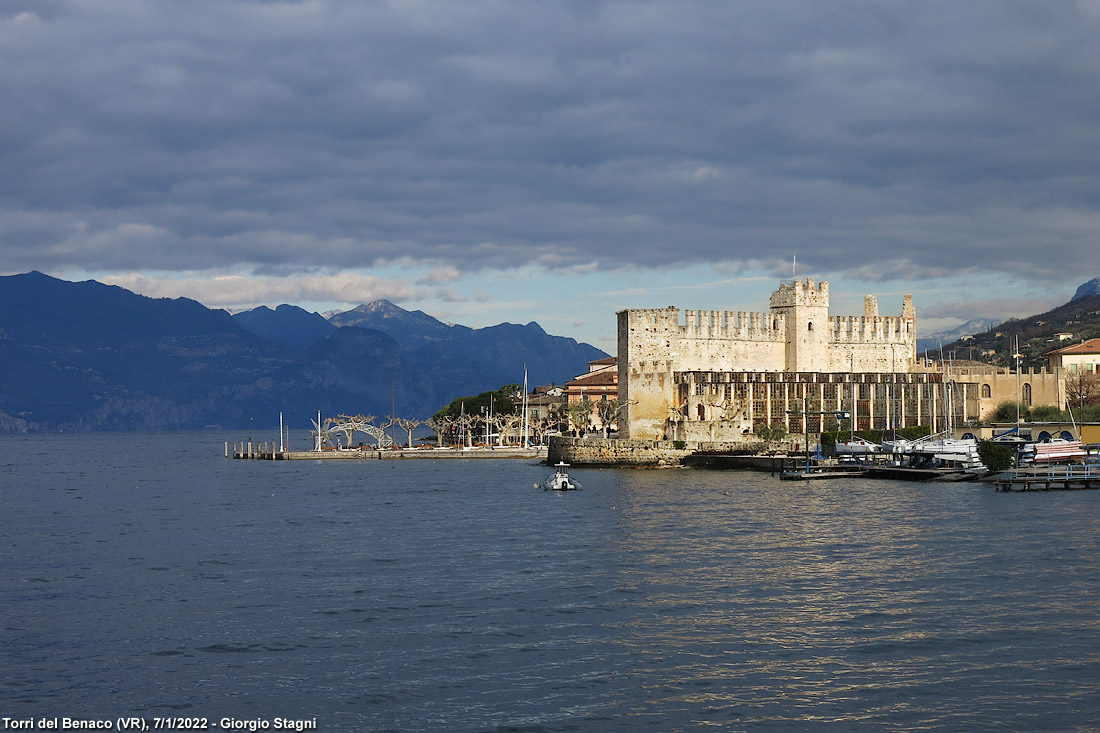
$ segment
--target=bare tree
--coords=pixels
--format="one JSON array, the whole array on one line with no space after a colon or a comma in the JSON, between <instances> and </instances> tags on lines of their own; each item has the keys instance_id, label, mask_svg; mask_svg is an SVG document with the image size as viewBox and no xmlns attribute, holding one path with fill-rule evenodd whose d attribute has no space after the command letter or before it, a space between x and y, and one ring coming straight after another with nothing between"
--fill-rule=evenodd
<instances>
[{"instance_id":1,"label":"bare tree","mask_svg":"<svg viewBox=\"0 0 1100 733\"><path fill-rule=\"evenodd\" d=\"M407 418L395 418L395 423L400 427L407 432L408 438L408 442L407 444L409 448L413 448L412 439L412 433L415 428L423 424L422 420Z\"/></svg>"},{"instance_id":2,"label":"bare tree","mask_svg":"<svg viewBox=\"0 0 1100 733\"><path fill-rule=\"evenodd\" d=\"M458 423L458 418L444 417L434 417L425 423L429 427L436 433L437 439L437 446L443 448L444 435L450 432L453 427Z\"/></svg>"},{"instance_id":3,"label":"bare tree","mask_svg":"<svg viewBox=\"0 0 1100 733\"><path fill-rule=\"evenodd\" d=\"M500 436L498 440L498 445L503 445L503 439L506 434L513 438L518 432L518 428L522 422L522 415L516 414L499 415L498 421Z\"/></svg>"},{"instance_id":4,"label":"bare tree","mask_svg":"<svg viewBox=\"0 0 1100 733\"><path fill-rule=\"evenodd\" d=\"M606 436L610 434L612 424L616 421L620 408L618 399L611 399L609 400L602 400L597 403L597 408L602 430Z\"/></svg>"},{"instance_id":5,"label":"bare tree","mask_svg":"<svg viewBox=\"0 0 1100 733\"><path fill-rule=\"evenodd\" d=\"M1100 375L1094 372L1080 371L1070 374L1066 381L1067 401L1077 407L1084 407L1097 401L1100 397Z\"/></svg>"},{"instance_id":6,"label":"bare tree","mask_svg":"<svg viewBox=\"0 0 1100 733\"><path fill-rule=\"evenodd\" d=\"M571 425L579 432L582 437L586 434L591 426L592 408L591 401L585 396L580 402L576 402L568 404L568 413Z\"/></svg>"}]
</instances>

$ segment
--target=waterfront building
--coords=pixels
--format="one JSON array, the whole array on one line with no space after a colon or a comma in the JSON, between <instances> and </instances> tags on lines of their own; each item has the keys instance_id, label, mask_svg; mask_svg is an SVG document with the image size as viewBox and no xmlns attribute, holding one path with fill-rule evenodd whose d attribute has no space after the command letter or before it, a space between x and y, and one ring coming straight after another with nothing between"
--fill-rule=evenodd
<instances>
[{"instance_id":1,"label":"waterfront building","mask_svg":"<svg viewBox=\"0 0 1100 733\"><path fill-rule=\"evenodd\" d=\"M662 309L631 309L618 312L618 391L623 410L618 424L621 438L702 441L734 441L752 432L756 425L782 423L794 435L835 430L885 429L924 425L935 431L977 420L994 409L1000 396L1010 389L1028 404L1066 404L1059 370L1033 370L1021 375L982 365L957 368L916 358L916 310L910 295L903 296L900 316L880 316L876 296L866 295L861 316L829 316L829 284L808 279L783 282L772 294L767 312L684 310L672 306ZM851 417L837 421L836 412L848 412Z\"/></svg>"}]
</instances>

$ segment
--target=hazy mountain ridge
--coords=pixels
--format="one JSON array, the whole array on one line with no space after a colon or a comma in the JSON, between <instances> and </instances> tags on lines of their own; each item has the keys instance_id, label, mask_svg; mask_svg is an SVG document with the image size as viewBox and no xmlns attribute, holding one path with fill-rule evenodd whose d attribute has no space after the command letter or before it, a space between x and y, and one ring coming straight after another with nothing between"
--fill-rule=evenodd
<instances>
[{"instance_id":1,"label":"hazy mountain ridge","mask_svg":"<svg viewBox=\"0 0 1100 733\"><path fill-rule=\"evenodd\" d=\"M1070 302L1086 297L1097 295L1100 295L1100 277L1091 280L1079 286Z\"/></svg>"},{"instance_id":2,"label":"hazy mountain ridge","mask_svg":"<svg viewBox=\"0 0 1100 733\"><path fill-rule=\"evenodd\" d=\"M1076 296L1067 303L1040 314L1007 320L982 333L944 345L944 354L953 353L955 358L967 358L1008 367L1015 363L1013 356L1018 342L1023 367L1040 367L1046 365L1045 355L1054 350L1100 336L1100 294ZM1070 334L1067 339L1058 334Z\"/></svg>"},{"instance_id":3,"label":"hazy mountain ridge","mask_svg":"<svg viewBox=\"0 0 1100 733\"><path fill-rule=\"evenodd\" d=\"M294 306L258 309L233 316L187 299L154 299L92 281L72 283L37 273L0 277L0 431L147 430L274 424L281 410L291 422L304 423L318 411L388 415L395 403L398 415L425 418L457 396L477 393L522 380L524 359L528 361L532 382L563 382L587 370L587 361L606 355L594 347L547 334L535 324L474 329L443 324L417 311L408 316L424 333L449 334L449 338L413 338L413 328L402 325L407 312L391 304L367 312L383 312L388 331L356 326L343 327Z\"/></svg>"},{"instance_id":4,"label":"hazy mountain ridge","mask_svg":"<svg viewBox=\"0 0 1100 733\"><path fill-rule=\"evenodd\" d=\"M1001 322L993 319L980 318L969 320L956 328L932 333L924 337L918 338L916 343L917 353L934 352L942 345L951 344L965 337L983 333L993 328Z\"/></svg>"}]
</instances>

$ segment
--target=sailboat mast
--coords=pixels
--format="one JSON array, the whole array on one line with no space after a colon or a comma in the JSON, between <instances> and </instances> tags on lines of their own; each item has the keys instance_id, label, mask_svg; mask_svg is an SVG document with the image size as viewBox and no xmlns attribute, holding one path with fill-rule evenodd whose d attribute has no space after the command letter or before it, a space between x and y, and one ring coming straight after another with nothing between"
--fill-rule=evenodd
<instances>
[{"instance_id":1,"label":"sailboat mast","mask_svg":"<svg viewBox=\"0 0 1100 733\"><path fill-rule=\"evenodd\" d=\"M526 449L529 443L528 422L528 377L526 363L524 369L523 394L523 445Z\"/></svg>"},{"instance_id":2,"label":"sailboat mast","mask_svg":"<svg viewBox=\"0 0 1100 733\"><path fill-rule=\"evenodd\" d=\"M1016 363L1016 382L1017 392L1016 396L1017 422L1017 436L1019 433L1019 429L1021 424L1020 381L1020 359L1021 355L1019 351L1018 334L1014 338L1014 356Z\"/></svg>"}]
</instances>

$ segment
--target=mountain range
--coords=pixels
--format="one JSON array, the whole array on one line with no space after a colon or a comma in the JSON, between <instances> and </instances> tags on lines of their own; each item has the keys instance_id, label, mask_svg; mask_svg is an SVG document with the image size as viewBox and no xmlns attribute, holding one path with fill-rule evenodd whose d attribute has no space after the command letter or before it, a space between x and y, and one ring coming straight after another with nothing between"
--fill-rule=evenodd
<instances>
[{"instance_id":1,"label":"mountain range","mask_svg":"<svg viewBox=\"0 0 1100 733\"><path fill-rule=\"evenodd\" d=\"M932 333L916 339L916 349L918 354L923 354L927 352L933 355L937 354L939 347L956 342L966 337L986 332L1001 322L986 318L969 320L955 328Z\"/></svg>"},{"instance_id":2,"label":"mountain range","mask_svg":"<svg viewBox=\"0 0 1100 733\"><path fill-rule=\"evenodd\" d=\"M1011 368L1015 362L1014 354L1019 353L1022 366L1032 368L1046 366L1046 357L1051 351L1100 336L1100 294L1091 291L1100 285L1099 278L1081 286L1069 302L1045 312L1027 317L1006 320L982 332L970 334L950 343L945 338L942 348L943 355L954 359L978 361ZM935 349L930 349L929 357L939 358L940 348L938 344Z\"/></svg>"},{"instance_id":3,"label":"mountain range","mask_svg":"<svg viewBox=\"0 0 1100 733\"><path fill-rule=\"evenodd\" d=\"M458 396L477 394L522 381L526 364L530 384L563 383L587 371L587 362L608 356L596 347L546 333L538 324L504 324L478 329L443 323L419 311L407 311L387 301L377 301L327 318L294 306L262 307L232 315L185 298L153 299L95 281L69 282L33 272L0 278L0 432L179 429L276 424L280 413L303 427L319 412L426 418Z\"/></svg>"}]
</instances>

